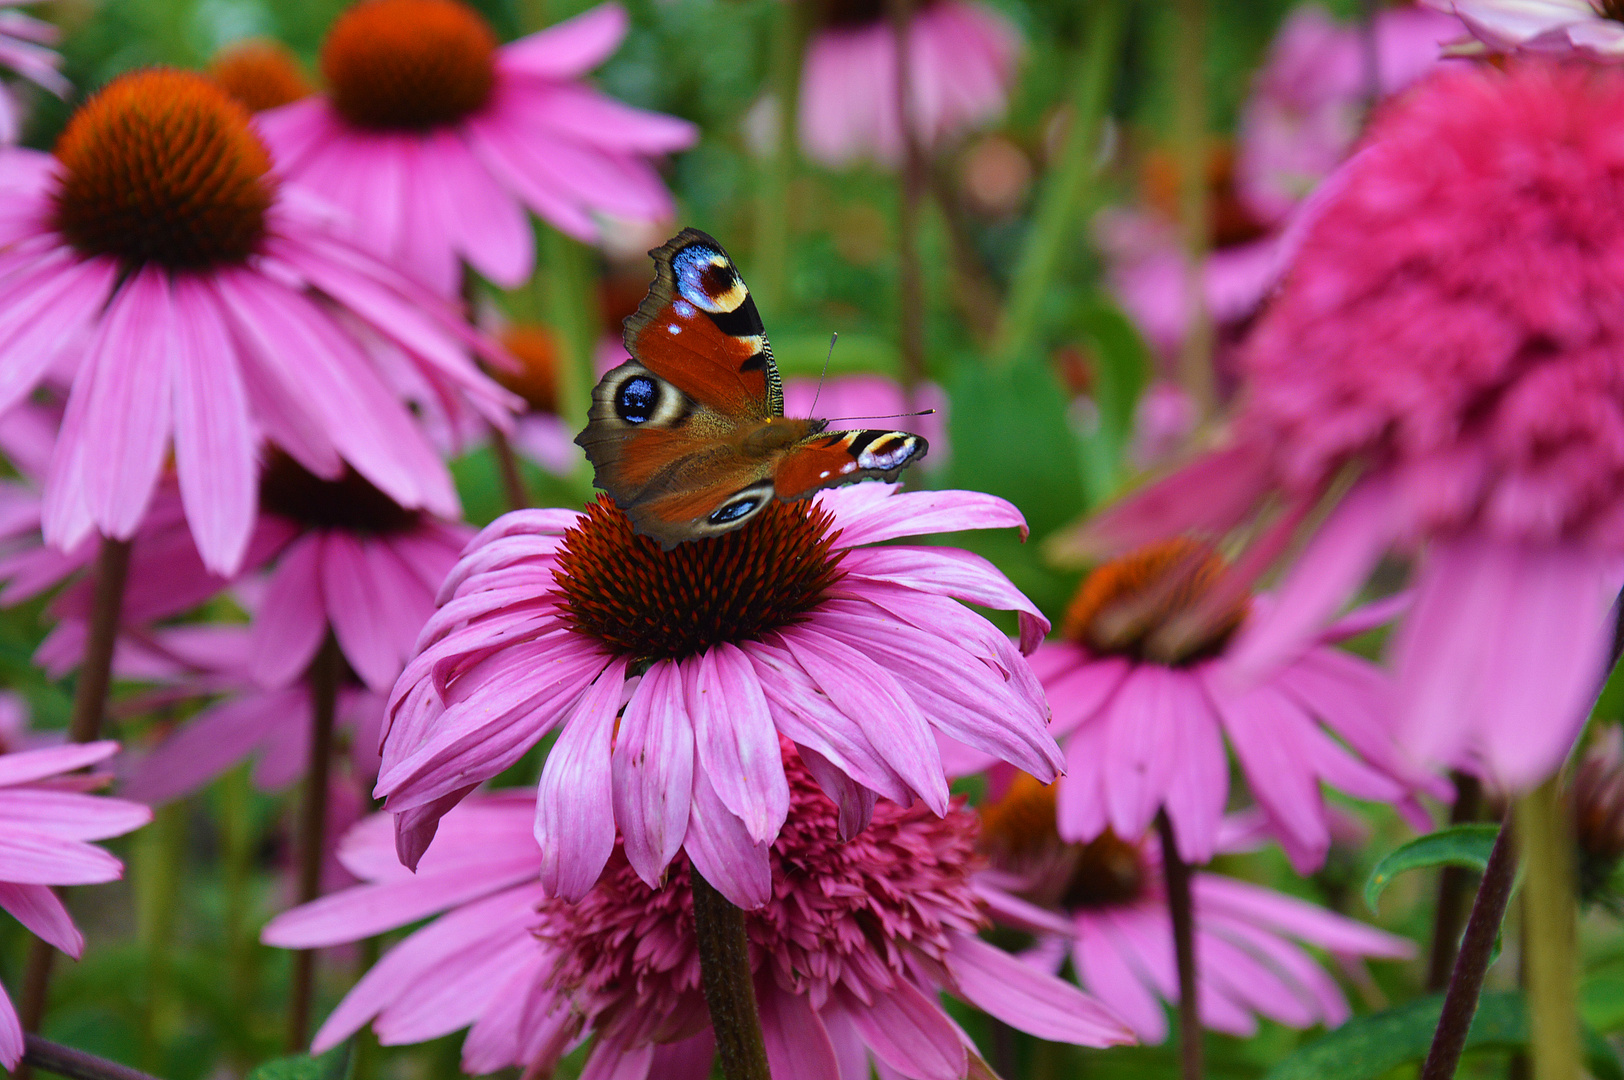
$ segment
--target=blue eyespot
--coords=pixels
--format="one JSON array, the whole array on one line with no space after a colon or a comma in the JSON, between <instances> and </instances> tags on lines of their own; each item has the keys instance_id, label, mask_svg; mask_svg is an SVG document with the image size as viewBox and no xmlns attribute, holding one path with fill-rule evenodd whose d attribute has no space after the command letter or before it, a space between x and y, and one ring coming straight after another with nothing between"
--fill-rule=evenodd
<instances>
[{"instance_id":1,"label":"blue eyespot","mask_svg":"<svg viewBox=\"0 0 1624 1080\"><path fill-rule=\"evenodd\" d=\"M616 392L614 403L616 413L622 421L632 424L640 424L648 421L654 414L659 394L657 385L651 377L638 375L626 380Z\"/></svg>"},{"instance_id":2,"label":"blue eyespot","mask_svg":"<svg viewBox=\"0 0 1624 1080\"><path fill-rule=\"evenodd\" d=\"M759 504L760 500L752 497L731 502L714 511L708 518L709 523L713 525L724 525L738 520L750 514Z\"/></svg>"}]
</instances>

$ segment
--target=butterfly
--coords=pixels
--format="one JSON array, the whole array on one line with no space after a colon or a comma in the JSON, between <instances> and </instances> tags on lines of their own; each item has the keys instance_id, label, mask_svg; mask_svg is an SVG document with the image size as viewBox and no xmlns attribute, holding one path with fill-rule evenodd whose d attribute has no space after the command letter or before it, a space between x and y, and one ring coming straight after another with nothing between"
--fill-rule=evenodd
<instances>
[{"instance_id":1,"label":"butterfly","mask_svg":"<svg viewBox=\"0 0 1624 1080\"><path fill-rule=\"evenodd\" d=\"M629 517L636 531L657 540L666 551L681 542L721 534L744 525L774 500L798 500L835 485L876 477L893 482L905 467L924 457L929 445L921 436L901 431L865 430L829 432L826 420L785 417L782 384L757 308L733 262L715 239L697 229L687 228L652 252L657 274L638 310L624 321L624 343L632 358L606 374L594 389L588 424L576 439L595 469L595 481Z\"/></svg>"}]
</instances>

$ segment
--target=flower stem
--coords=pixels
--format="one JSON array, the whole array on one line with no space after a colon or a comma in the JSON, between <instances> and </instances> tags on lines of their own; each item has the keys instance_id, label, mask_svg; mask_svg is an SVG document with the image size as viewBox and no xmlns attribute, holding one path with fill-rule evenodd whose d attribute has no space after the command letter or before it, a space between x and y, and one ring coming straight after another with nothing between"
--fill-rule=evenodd
<instances>
[{"instance_id":1,"label":"flower stem","mask_svg":"<svg viewBox=\"0 0 1624 1080\"><path fill-rule=\"evenodd\" d=\"M50 1041L31 1033L25 1036L24 1064L74 1080L156 1080L148 1074L102 1057Z\"/></svg>"},{"instance_id":2,"label":"flower stem","mask_svg":"<svg viewBox=\"0 0 1624 1080\"><path fill-rule=\"evenodd\" d=\"M558 367L558 414L572 431L586 425L591 390L597 381L593 367L593 350L597 339L596 304L590 292L583 263L587 253L580 243L549 226L540 226L539 231L540 251L544 268L546 322L558 335L562 361Z\"/></svg>"},{"instance_id":3,"label":"flower stem","mask_svg":"<svg viewBox=\"0 0 1624 1080\"><path fill-rule=\"evenodd\" d=\"M1449 866L1442 869L1439 876L1426 987L1429 992L1441 992L1448 984L1455 961L1460 935L1465 923L1468 909L1466 904L1467 892L1474 875L1468 868ZM1451 777L1456 789L1456 797L1451 807L1449 822L1453 825L1475 822L1481 803L1481 784L1477 778L1457 770Z\"/></svg>"},{"instance_id":4,"label":"flower stem","mask_svg":"<svg viewBox=\"0 0 1624 1080\"><path fill-rule=\"evenodd\" d=\"M527 509L530 505L530 498L518 460L505 433L492 425L490 429L490 445L497 465L505 496L510 510Z\"/></svg>"},{"instance_id":5,"label":"flower stem","mask_svg":"<svg viewBox=\"0 0 1624 1080\"><path fill-rule=\"evenodd\" d=\"M758 304L771 320L785 318L790 308L788 293L788 264L791 239L790 188L795 171L797 152L795 123L802 47L805 34L803 5L795 3L774 4L773 22L769 37L771 93L776 109L772 142L761 168L761 180L756 200L755 268L751 277L753 291L758 293Z\"/></svg>"},{"instance_id":6,"label":"flower stem","mask_svg":"<svg viewBox=\"0 0 1624 1080\"><path fill-rule=\"evenodd\" d=\"M1204 1075L1202 1030L1200 1022L1191 871L1179 854L1170 821L1165 811L1159 811L1157 818L1165 887L1173 931L1179 993L1178 1005L1181 1072L1182 1080L1199 1080Z\"/></svg>"},{"instance_id":7,"label":"flower stem","mask_svg":"<svg viewBox=\"0 0 1624 1080\"><path fill-rule=\"evenodd\" d=\"M695 929L700 959L703 991L710 1014L723 1080L769 1080L770 1075L756 1001L743 912L714 889L695 868L691 868Z\"/></svg>"},{"instance_id":8,"label":"flower stem","mask_svg":"<svg viewBox=\"0 0 1624 1080\"><path fill-rule=\"evenodd\" d=\"M919 217L927 185L927 163L915 129L913 104L910 43L914 0L886 0L895 45L896 105L903 156L900 178L899 230L898 237L901 380L911 405L914 389L924 378L925 338L925 308L922 266L918 250Z\"/></svg>"},{"instance_id":9,"label":"flower stem","mask_svg":"<svg viewBox=\"0 0 1624 1080\"><path fill-rule=\"evenodd\" d=\"M1519 843L1526 867L1523 895L1524 942L1530 1024L1530 1055L1536 1080L1577 1080L1580 1075L1577 1006L1576 921L1572 831L1554 776L1517 800L1514 809Z\"/></svg>"},{"instance_id":10,"label":"flower stem","mask_svg":"<svg viewBox=\"0 0 1624 1080\"><path fill-rule=\"evenodd\" d=\"M299 854L297 903L307 903L318 898L325 847L325 832L338 686L343 660L331 630L307 671L312 711L312 726L306 781L306 792L299 827ZM288 1048L300 1052L306 1048L313 992L315 950L299 950L293 954L288 1019Z\"/></svg>"},{"instance_id":11,"label":"flower stem","mask_svg":"<svg viewBox=\"0 0 1624 1080\"><path fill-rule=\"evenodd\" d=\"M1187 325L1178 360L1179 382L1203 419L1211 416L1217 402L1212 365L1213 328L1205 297L1204 268L1209 244L1210 222L1207 182L1207 119L1208 97L1205 86L1205 0L1174 0L1172 17L1176 27L1172 32L1175 149L1180 180L1179 221L1186 262Z\"/></svg>"},{"instance_id":12,"label":"flower stem","mask_svg":"<svg viewBox=\"0 0 1624 1080\"><path fill-rule=\"evenodd\" d=\"M1087 203L1096 166L1101 131L1121 49L1124 18L1123 0L1101 0L1093 5L1085 46L1075 60L1069 104L1070 118L1057 166L1044 184L1024 240L991 353L996 364L1008 364L1033 344L1038 332L1042 305L1059 267L1063 254L1077 242L1078 221Z\"/></svg>"},{"instance_id":13,"label":"flower stem","mask_svg":"<svg viewBox=\"0 0 1624 1080\"><path fill-rule=\"evenodd\" d=\"M251 926L255 836L251 783L248 765L238 765L223 776L217 785L219 826L224 899L223 932L226 947L228 999L237 1016L248 1016L253 1006L256 986L255 957L256 940ZM244 1067L252 1063L251 1051L245 1041L238 1041L237 1052Z\"/></svg>"},{"instance_id":14,"label":"flower stem","mask_svg":"<svg viewBox=\"0 0 1624 1080\"><path fill-rule=\"evenodd\" d=\"M174 979L172 969L177 894L185 848L185 807L178 802L159 808L152 823L136 835L132 855L138 941L143 954L146 978L141 999L138 1059L144 1068L154 1068L162 1059L163 1034L171 1015Z\"/></svg>"},{"instance_id":15,"label":"flower stem","mask_svg":"<svg viewBox=\"0 0 1624 1080\"><path fill-rule=\"evenodd\" d=\"M100 539L94 575L93 598L85 652L76 684L68 733L69 741L83 743L99 739L111 682L113 656L119 630L131 552L131 540ZM18 1016L25 1032L37 1031L44 1016L56 949L36 937L30 943ZM15 1074L18 1080L30 1080L27 1056ZM65 902L65 890L59 890Z\"/></svg>"},{"instance_id":16,"label":"flower stem","mask_svg":"<svg viewBox=\"0 0 1624 1080\"><path fill-rule=\"evenodd\" d=\"M1496 937L1503 919L1511 891L1516 860L1511 837L1512 831L1509 814L1495 842L1478 889L1448 984L1438 1025L1419 1080L1453 1080L1478 1003Z\"/></svg>"}]
</instances>

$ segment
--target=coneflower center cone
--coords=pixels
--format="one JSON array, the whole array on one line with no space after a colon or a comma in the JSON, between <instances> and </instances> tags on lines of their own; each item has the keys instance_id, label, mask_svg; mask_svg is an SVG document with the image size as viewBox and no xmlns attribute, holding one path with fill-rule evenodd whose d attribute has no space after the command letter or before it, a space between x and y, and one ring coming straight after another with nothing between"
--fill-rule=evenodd
<instances>
[{"instance_id":1,"label":"coneflower center cone","mask_svg":"<svg viewBox=\"0 0 1624 1080\"><path fill-rule=\"evenodd\" d=\"M344 119L361 128L422 131L457 122L485 105L494 89L496 37L482 16L458 0L361 0L335 21L322 47L320 65L329 86L332 105Z\"/></svg>"},{"instance_id":2,"label":"coneflower center cone","mask_svg":"<svg viewBox=\"0 0 1624 1080\"><path fill-rule=\"evenodd\" d=\"M1213 605L1226 574L1226 563L1212 547L1194 539L1178 538L1152 544L1098 566L1086 577L1067 610L1062 627L1063 636L1099 654L1115 654L1171 666L1196 662L1219 653L1245 617L1249 600L1244 596Z\"/></svg>"},{"instance_id":3,"label":"coneflower center cone","mask_svg":"<svg viewBox=\"0 0 1624 1080\"><path fill-rule=\"evenodd\" d=\"M629 518L602 495L564 536L554 575L565 598L565 616L578 630L596 637L618 653L645 660L676 659L701 653L718 643L756 640L770 631L794 623L817 607L840 577L841 552L831 551L837 532L827 511L804 503L771 503L749 523L727 534L680 543L666 552L653 540L634 533Z\"/></svg>"},{"instance_id":4,"label":"coneflower center cone","mask_svg":"<svg viewBox=\"0 0 1624 1080\"><path fill-rule=\"evenodd\" d=\"M856 29L884 22L888 17L887 0L819 0L816 9L819 25L835 29ZM936 0L915 0L911 7L915 14L932 5Z\"/></svg>"},{"instance_id":5,"label":"coneflower center cone","mask_svg":"<svg viewBox=\"0 0 1624 1080\"><path fill-rule=\"evenodd\" d=\"M275 41L253 39L228 46L214 56L207 73L231 96L252 112L264 111L299 100L313 92L313 88L290 50Z\"/></svg>"},{"instance_id":6,"label":"coneflower center cone","mask_svg":"<svg viewBox=\"0 0 1624 1080\"><path fill-rule=\"evenodd\" d=\"M272 450L261 472L259 496L261 509L312 528L341 530L366 535L385 535L408 531L419 524L421 512L403 508L346 464L342 475L334 479L324 479L310 472L284 452Z\"/></svg>"},{"instance_id":7,"label":"coneflower center cone","mask_svg":"<svg viewBox=\"0 0 1624 1080\"><path fill-rule=\"evenodd\" d=\"M243 262L256 251L266 231L266 216L275 196L268 152L250 126L248 111L205 76L158 67L121 76L99 91L74 114L54 148L62 167L52 213L52 225L81 254L113 257L132 269L152 262L171 269L198 269Z\"/></svg>"},{"instance_id":8,"label":"coneflower center cone","mask_svg":"<svg viewBox=\"0 0 1624 1080\"><path fill-rule=\"evenodd\" d=\"M530 325L515 325L502 332L501 340L511 355L519 361L519 370L515 371L492 368L489 374L501 385L524 398L531 410L556 414L558 393L557 383L558 347L555 336L546 327Z\"/></svg>"},{"instance_id":9,"label":"coneflower center cone","mask_svg":"<svg viewBox=\"0 0 1624 1080\"><path fill-rule=\"evenodd\" d=\"M1142 849L1108 830L1086 844L1067 843L1059 836L1056 813L1056 785L1044 785L1027 774L1018 774L1003 797L980 808L982 831L980 843L996 865L1030 878L1030 898L1036 902L1070 911L1123 906L1141 899L1151 878Z\"/></svg>"}]
</instances>

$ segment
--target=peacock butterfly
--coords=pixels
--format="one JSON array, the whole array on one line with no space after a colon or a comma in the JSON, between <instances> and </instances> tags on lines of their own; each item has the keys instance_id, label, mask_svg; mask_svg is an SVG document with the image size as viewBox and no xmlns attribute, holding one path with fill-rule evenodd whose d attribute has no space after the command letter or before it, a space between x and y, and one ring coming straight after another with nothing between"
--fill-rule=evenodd
<instances>
[{"instance_id":1,"label":"peacock butterfly","mask_svg":"<svg viewBox=\"0 0 1624 1080\"><path fill-rule=\"evenodd\" d=\"M824 488L868 478L895 480L903 468L926 455L927 441L908 432L873 430L828 432L826 420L785 417L781 380L756 306L731 259L716 240L696 229L688 228L652 252L657 274L637 312L624 321L624 342L632 359L608 372L594 389L588 425L576 439L595 469L595 484L608 492L636 529L668 549L684 541L720 534L742 526L773 500L801 500Z\"/></svg>"}]
</instances>

